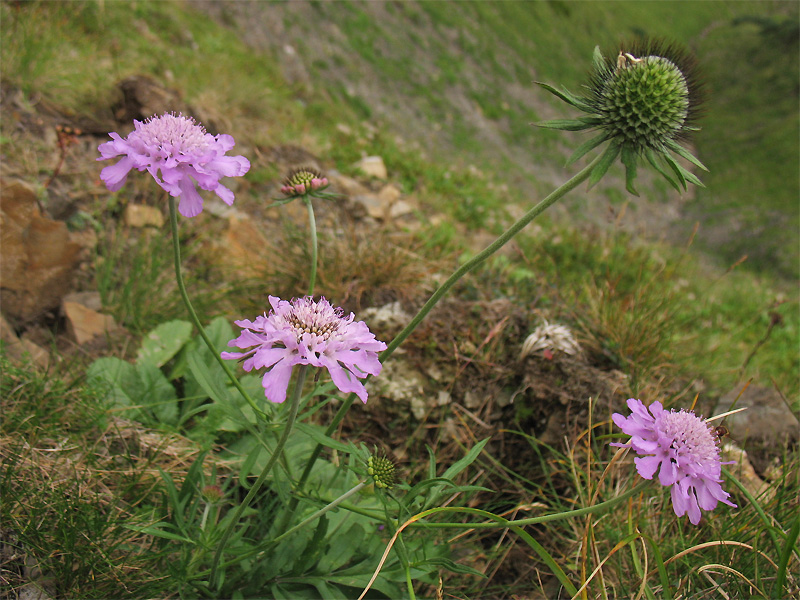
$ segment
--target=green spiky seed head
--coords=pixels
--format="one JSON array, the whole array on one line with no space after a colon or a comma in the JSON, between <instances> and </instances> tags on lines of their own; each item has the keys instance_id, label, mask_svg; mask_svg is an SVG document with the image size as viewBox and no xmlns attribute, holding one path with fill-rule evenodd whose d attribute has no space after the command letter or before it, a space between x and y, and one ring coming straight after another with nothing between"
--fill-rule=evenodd
<instances>
[{"instance_id":1,"label":"green spiky seed head","mask_svg":"<svg viewBox=\"0 0 800 600\"><path fill-rule=\"evenodd\" d=\"M687 182L702 186L699 179L674 159L676 154L705 171L703 164L679 143L686 140L690 132L697 130L694 123L702 99L693 60L676 46L657 41L642 40L623 47L615 58L606 58L596 47L586 95L581 97L542 83L542 87L586 114L576 119L562 119L543 122L538 126L571 131L596 130L599 134L577 148L566 164L571 164L592 150L607 143L606 148L589 175L590 186L596 184L618 157L625 166L627 191L638 195L634 187L638 162L644 159L668 180L677 189L686 188Z\"/></svg>"},{"instance_id":2,"label":"green spiky seed head","mask_svg":"<svg viewBox=\"0 0 800 600\"><path fill-rule=\"evenodd\" d=\"M373 479L376 487L384 489L391 488L395 482L395 466L389 459L384 456L379 456L371 455L368 459L368 473Z\"/></svg>"},{"instance_id":3,"label":"green spiky seed head","mask_svg":"<svg viewBox=\"0 0 800 600\"><path fill-rule=\"evenodd\" d=\"M606 77L595 93L598 112L605 116L603 126L610 136L638 149L652 148L661 149L664 145L664 141L680 135L688 114L689 104L689 90L685 78L678 67L666 58L655 56L637 58L630 54L620 53L616 67Z\"/></svg>"}]
</instances>

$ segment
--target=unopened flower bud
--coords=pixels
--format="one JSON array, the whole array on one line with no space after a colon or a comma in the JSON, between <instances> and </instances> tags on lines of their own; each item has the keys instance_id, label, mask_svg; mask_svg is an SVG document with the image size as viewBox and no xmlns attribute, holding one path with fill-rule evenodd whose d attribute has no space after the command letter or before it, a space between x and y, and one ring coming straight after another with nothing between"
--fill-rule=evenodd
<instances>
[{"instance_id":1,"label":"unopened flower bud","mask_svg":"<svg viewBox=\"0 0 800 600\"><path fill-rule=\"evenodd\" d=\"M312 169L304 167L293 171L286 177L281 188L282 193L288 196L302 196L312 191L316 191L322 189L328 185L328 180L318 172Z\"/></svg>"},{"instance_id":2,"label":"unopened flower bud","mask_svg":"<svg viewBox=\"0 0 800 600\"><path fill-rule=\"evenodd\" d=\"M208 502L212 504L219 502L224 496L222 489L216 485L208 485L202 488L201 493L204 499Z\"/></svg>"},{"instance_id":3,"label":"unopened flower bud","mask_svg":"<svg viewBox=\"0 0 800 600\"><path fill-rule=\"evenodd\" d=\"M395 482L395 466L389 459L384 456L377 456L373 455L368 458L368 473L373 479L376 487L387 489L392 487Z\"/></svg>"}]
</instances>

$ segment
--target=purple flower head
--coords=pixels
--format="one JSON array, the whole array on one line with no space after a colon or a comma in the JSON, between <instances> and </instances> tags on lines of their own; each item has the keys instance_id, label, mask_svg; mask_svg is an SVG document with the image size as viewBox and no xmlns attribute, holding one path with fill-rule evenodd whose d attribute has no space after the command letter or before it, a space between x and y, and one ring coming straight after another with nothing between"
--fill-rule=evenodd
<instances>
[{"instance_id":1,"label":"purple flower head","mask_svg":"<svg viewBox=\"0 0 800 600\"><path fill-rule=\"evenodd\" d=\"M243 364L245 371L262 368L268 369L261 381L269 401L279 403L285 400L293 365L303 364L327 369L334 384L344 393L355 392L363 402L367 402L367 392L360 380L368 374L379 375L382 366L378 359L377 352L384 350L387 344L377 340L363 321L354 321L354 313L344 318L342 308L335 308L323 297L316 303L311 296L285 301L271 295L269 299L272 309L268 315L258 316L253 323L247 319L234 322L243 329L239 337L229 342L228 346L248 349L244 353L222 352L224 359L238 359L247 357Z\"/></svg>"},{"instance_id":2,"label":"purple flower head","mask_svg":"<svg viewBox=\"0 0 800 600\"><path fill-rule=\"evenodd\" d=\"M671 496L675 513L679 517L687 513L692 524L699 524L702 509L708 511L715 509L719 501L735 508L737 506L728 500L729 494L720 486L721 464L717 436L709 425L690 411L665 411L660 402L653 402L648 408L638 399L629 399L627 403L632 412L627 418L617 412L612 415L613 422L632 438L626 444L612 443L611 446L630 447L641 456L634 459L638 472L644 479L652 479L658 469L660 485L671 486Z\"/></svg>"},{"instance_id":3,"label":"purple flower head","mask_svg":"<svg viewBox=\"0 0 800 600\"><path fill-rule=\"evenodd\" d=\"M244 156L224 156L235 144L233 137L223 134L215 136L207 133L204 128L189 117L168 113L160 116L153 116L142 122L134 120L135 130L123 139L116 133L109 133L112 141L101 144L98 148L102 160L123 156L116 164L103 169L100 176L110 191L117 191L123 186L131 169L147 170L161 187L173 197L180 197L178 211L186 217L194 217L202 211L203 199L196 190L195 183L205 190L214 191L226 204L231 205L234 200L234 193L219 182L220 178L245 175L251 166Z\"/></svg>"}]
</instances>

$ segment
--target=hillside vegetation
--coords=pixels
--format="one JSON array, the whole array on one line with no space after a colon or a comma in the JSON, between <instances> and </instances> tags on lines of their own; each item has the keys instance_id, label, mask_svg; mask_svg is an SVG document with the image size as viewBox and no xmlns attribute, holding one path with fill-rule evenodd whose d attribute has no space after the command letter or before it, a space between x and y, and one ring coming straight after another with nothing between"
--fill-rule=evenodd
<instances>
[{"instance_id":1,"label":"hillside vegetation","mask_svg":"<svg viewBox=\"0 0 800 600\"><path fill-rule=\"evenodd\" d=\"M800 253L799 5L795 2L1 2L0 175L32 186L43 213L94 241L73 282L74 290L99 292L103 313L112 315L122 330L82 347L70 340L60 311L12 324L16 334L51 344L50 369L13 363L1 347L3 415L0 425L0 543L19 550L0 562L2 584L16 591L35 579L55 597L358 597L400 523L425 509L464 506L458 526L493 515L509 527L451 532L428 518L408 525L368 597L540 598L578 596L581 585L591 597L765 596L797 591L800 467L797 438L734 439L749 452L754 472L723 477L739 508L719 507L696 527L674 517L669 493L656 483L640 494L632 460L617 462L608 443L621 438L609 418L630 396L708 415L718 413L743 390L800 414ZM229 133L252 165L245 176L228 179L237 197L232 210L209 198L202 215L180 219L180 245L189 295L217 354L234 335L232 321L265 313L269 294L287 299L308 293L309 220L301 200L273 207L289 167L317 167L331 178L335 199L314 200L319 245L315 292L365 320L378 339L389 342L454 269L467 263L522 214L589 162L563 167L566 159L587 136L535 128L536 121L577 116L534 82L581 91L596 44L613 57L620 39L659 35L689 46L704 72L707 102L692 149L710 170L683 196L642 167L637 198L627 193L619 163L595 187L579 186L453 287L368 385L369 402L355 402L340 422L343 397L325 375L314 382L275 478L258 477L279 441L290 404L270 404L255 373L239 377L258 405L243 402L188 319L174 279L170 226L137 228L127 222L126 207L145 205L167 213L166 196L147 173L131 172L123 189L111 194L100 179L97 145L132 131L131 102L119 82L146 84L156 100L193 115L211 134ZM371 486L278 547L269 540L357 484L370 459L385 453L399 465L395 497ZM563 324L580 346L580 353L522 352L527 335L545 324ZM621 496L632 493L610 511L513 527L505 521L594 506ZM326 446L307 489L292 487L314 447ZM391 193L408 209L392 218L367 204ZM387 177L365 175L359 159L381 156ZM72 127L74 146L60 147L54 127Z\"/></svg>"}]
</instances>

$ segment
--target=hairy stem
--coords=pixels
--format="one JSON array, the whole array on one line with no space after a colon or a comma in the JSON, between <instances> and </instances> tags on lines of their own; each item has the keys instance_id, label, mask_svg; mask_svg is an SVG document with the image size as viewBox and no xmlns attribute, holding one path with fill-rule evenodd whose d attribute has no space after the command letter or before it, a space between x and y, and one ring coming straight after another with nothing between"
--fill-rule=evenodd
<instances>
[{"instance_id":1,"label":"hairy stem","mask_svg":"<svg viewBox=\"0 0 800 600\"><path fill-rule=\"evenodd\" d=\"M181 273L181 265L180 246L178 232L177 214L174 197L169 196L170 221L172 233L175 275L180 294L190 316L191 320L204 342L231 382L241 394L257 415L265 416L263 411L258 407L241 385L206 333L189 299Z\"/></svg>"}]
</instances>

